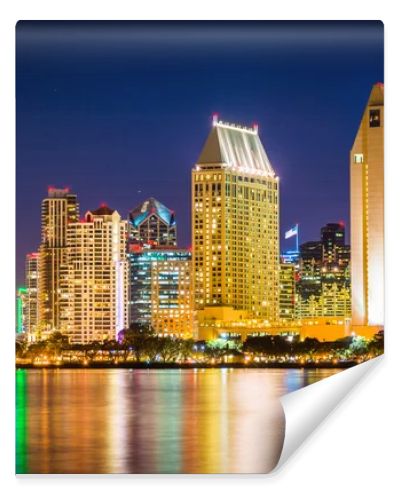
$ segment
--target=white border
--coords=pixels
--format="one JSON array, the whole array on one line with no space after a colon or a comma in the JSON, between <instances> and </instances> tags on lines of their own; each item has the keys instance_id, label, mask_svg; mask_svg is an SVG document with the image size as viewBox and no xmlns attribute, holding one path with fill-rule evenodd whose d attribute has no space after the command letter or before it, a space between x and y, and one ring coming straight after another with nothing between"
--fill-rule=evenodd
<instances>
[{"instance_id":1,"label":"white border","mask_svg":"<svg viewBox=\"0 0 400 500\"><path fill-rule=\"evenodd\" d=\"M398 358L400 332L394 318L398 308L399 258L399 182L398 125L395 121L399 108L399 67L398 63L399 29L394 2L374 1L353 2L338 0L334 3L317 1L262 2L251 0L235 5L233 1L202 0L189 8L185 2L175 0L146 2L124 1L71 1L66 2L19 0L12 2L3 1L0 8L1 58L1 135L3 232L0 245L3 283L1 288L2 322L0 358L0 482L4 498L57 499L94 497L100 499L128 495L137 498L142 495L148 498L201 498L211 493L212 497L248 498L261 495L272 498L365 498L393 498L397 491L397 447L399 443L399 411L395 404L398 397ZM17 19L197 19L381 19L385 22L386 64L385 86L386 156L386 260L387 275L386 298L386 358L317 431L281 471L270 476L168 476L40 477L16 479L14 475L14 398L13 375L14 287L14 219L9 215L15 205L14 188L15 143L14 90L14 27Z\"/></svg>"}]
</instances>

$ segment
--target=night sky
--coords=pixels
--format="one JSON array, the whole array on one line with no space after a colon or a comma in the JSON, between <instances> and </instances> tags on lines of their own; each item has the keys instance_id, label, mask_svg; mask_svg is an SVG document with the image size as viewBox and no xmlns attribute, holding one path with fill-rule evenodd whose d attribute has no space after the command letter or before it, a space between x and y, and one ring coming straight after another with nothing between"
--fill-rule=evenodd
<instances>
[{"instance_id":1,"label":"night sky","mask_svg":"<svg viewBox=\"0 0 400 500\"><path fill-rule=\"evenodd\" d=\"M217 113L222 120L251 126L255 122L259 124L260 136L272 164L281 181L281 234L297 222L300 226L300 242L319 238L319 228L328 222L344 220L348 230L349 210L349 152L372 86L383 79L383 26L380 22L312 23L291 23L263 22L241 23L19 22L16 29L17 195L17 284L23 284L25 254L36 250L40 241L40 205L49 185L60 187L68 186L78 194L82 213L105 202L125 218L128 211L151 195L176 211L179 245L190 245L190 174L210 129L212 113ZM283 240L282 250L289 247Z\"/></svg>"}]
</instances>

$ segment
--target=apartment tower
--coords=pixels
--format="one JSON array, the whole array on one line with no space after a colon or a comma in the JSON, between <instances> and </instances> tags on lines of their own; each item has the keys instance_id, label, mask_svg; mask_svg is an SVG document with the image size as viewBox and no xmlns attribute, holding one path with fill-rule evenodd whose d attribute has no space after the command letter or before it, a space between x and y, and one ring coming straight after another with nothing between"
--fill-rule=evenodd
<instances>
[{"instance_id":1,"label":"apartment tower","mask_svg":"<svg viewBox=\"0 0 400 500\"><path fill-rule=\"evenodd\" d=\"M70 341L74 343L84 343L116 339L118 334L128 323L127 313L128 295L128 265L126 255L126 244L127 222L122 220L118 212L103 204L99 209L86 212L84 221L70 223L67 230L68 252L68 289L67 332L70 336Z\"/></svg>"},{"instance_id":2,"label":"apartment tower","mask_svg":"<svg viewBox=\"0 0 400 500\"><path fill-rule=\"evenodd\" d=\"M37 332L39 309L38 296L39 274L39 253L34 252L26 255L25 266L25 282L26 296L24 318L24 333L26 334L28 341L35 341L37 336Z\"/></svg>"},{"instance_id":3,"label":"apartment tower","mask_svg":"<svg viewBox=\"0 0 400 500\"><path fill-rule=\"evenodd\" d=\"M46 198L42 201L41 212L41 243L39 253L39 331L45 335L57 330L63 330L65 326L65 314L67 302L66 283L66 271L67 228L69 223L79 221L79 207L76 194L70 193L69 189L59 189L50 187Z\"/></svg>"}]
</instances>

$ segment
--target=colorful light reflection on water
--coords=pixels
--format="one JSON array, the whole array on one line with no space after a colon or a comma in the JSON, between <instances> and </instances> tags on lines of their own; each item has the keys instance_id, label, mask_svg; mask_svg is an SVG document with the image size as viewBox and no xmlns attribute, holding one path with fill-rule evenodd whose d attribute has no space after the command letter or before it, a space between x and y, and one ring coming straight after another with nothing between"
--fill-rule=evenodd
<instances>
[{"instance_id":1,"label":"colorful light reflection on water","mask_svg":"<svg viewBox=\"0 0 400 500\"><path fill-rule=\"evenodd\" d=\"M100 370L18 370L16 376L16 473L265 473L273 469L279 458L284 436L284 414L278 399L282 395L333 374L334 370L195 369L191 370L134 370L122 369Z\"/></svg>"}]
</instances>

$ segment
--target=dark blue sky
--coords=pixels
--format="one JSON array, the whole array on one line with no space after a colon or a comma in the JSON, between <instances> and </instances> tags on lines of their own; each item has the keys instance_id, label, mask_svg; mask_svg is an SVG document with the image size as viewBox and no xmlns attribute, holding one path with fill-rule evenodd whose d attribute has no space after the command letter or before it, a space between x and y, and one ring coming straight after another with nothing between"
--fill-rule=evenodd
<instances>
[{"instance_id":1,"label":"dark blue sky","mask_svg":"<svg viewBox=\"0 0 400 500\"><path fill-rule=\"evenodd\" d=\"M49 185L60 187L68 186L78 194L82 213L105 201L125 218L128 211L149 196L154 196L176 212L180 245L190 244L190 173L210 129L212 113L218 112L222 120L247 124L258 123L261 137L274 169L281 179L281 233L298 221L301 241L318 238L320 227L328 222L349 219L349 151L372 85L383 80L383 25L379 22L294 22L290 23L262 22L241 23L19 22L16 29L17 183L17 283L23 283L24 254L36 250L40 240L40 203Z\"/></svg>"}]
</instances>

